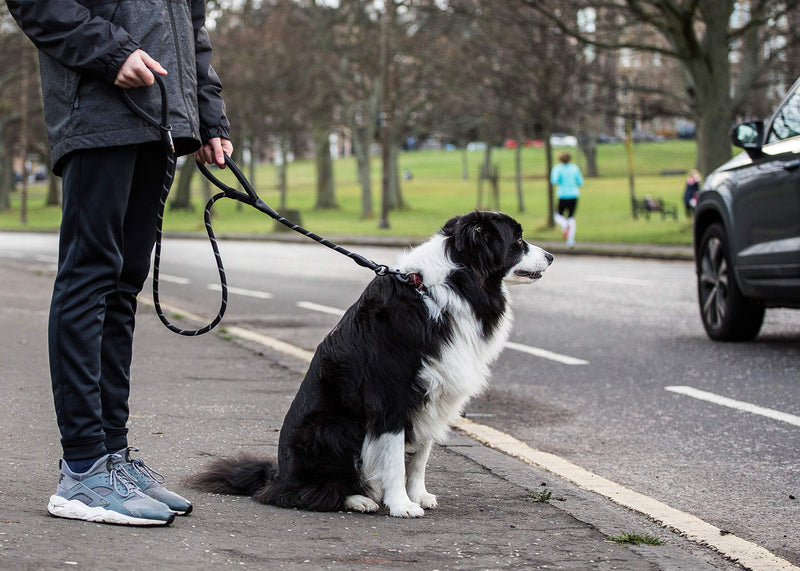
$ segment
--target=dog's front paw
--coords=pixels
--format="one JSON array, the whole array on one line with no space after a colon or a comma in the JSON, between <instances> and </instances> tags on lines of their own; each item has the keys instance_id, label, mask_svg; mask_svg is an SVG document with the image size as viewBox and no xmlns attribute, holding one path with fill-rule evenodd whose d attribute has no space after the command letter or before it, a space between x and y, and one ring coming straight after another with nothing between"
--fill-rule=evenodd
<instances>
[{"instance_id":1,"label":"dog's front paw","mask_svg":"<svg viewBox=\"0 0 800 571\"><path fill-rule=\"evenodd\" d=\"M355 511L363 513L371 513L375 512L379 509L379 505L371 499L365 496L359 495L351 495L346 498L344 506L347 511Z\"/></svg>"},{"instance_id":2,"label":"dog's front paw","mask_svg":"<svg viewBox=\"0 0 800 571\"><path fill-rule=\"evenodd\" d=\"M434 495L427 492L422 492L418 498L413 498L425 509L432 509L438 507L437 497Z\"/></svg>"},{"instance_id":3,"label":"dog's front paw","mask_svg":"<svg viewBox=\"0 0 800 571\"><path fill-rule=\"evenodd\" d=\"M419 504L409 501L387 506L389 507L390 515L394 517L398 517L415 518L424 516L425 513L423 508Z\"/></svg>"}]
</instances>

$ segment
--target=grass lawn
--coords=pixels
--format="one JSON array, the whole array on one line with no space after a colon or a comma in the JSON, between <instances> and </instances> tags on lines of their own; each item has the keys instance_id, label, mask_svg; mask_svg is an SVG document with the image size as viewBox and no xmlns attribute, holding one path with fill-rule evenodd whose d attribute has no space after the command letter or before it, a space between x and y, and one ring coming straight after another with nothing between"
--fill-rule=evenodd
<instances>
[{"instance_id":1,"label":"grass lawn","mask_svg":"<svg viewBox=\"0 0 800 571\"><path fill-rule=\"evenodd\" d=\"M322 235L353 234L366 235L429 236L451 216L474 209L477 204L477 172L484 153L476 151L468 153L469 180L461 180L462 151L420 151L400 154L400 168L413 172L413 180L403 182L403 196L409 208L390 213L390 230L378 230L380 160L372 158L375 218L360 219L360 189L356 181L355 160L349 157L334 162L338 210L315 210L315 177L313 161L298 161L290 165L288 171L288 207L301 211L300 224ZM691 223L683 214L681 199L684 187L684 176L663 176L662 171L689 170L695 163L696 150L693 140L635 144L634 149L635 188L639 199L648 194L679 206L678 221L657 216L633 221L630 211L629 187L624 146L620 144L602 145L597 149L601 177L587 179L577 213L579 241L592 242L691 244ZM559 230L547 228L547 203L544 153L542 149L527 148L522 151L522 166L525 212L520 212L517 204L514 165L514 150L494 149L492 157L500 172L500 208L522 222L528 240L560 240ZM45 190L42 186L31 186L28 193L28 222L24 225L20 223L19 192L12 194L12 209L0 213L0 229L56 229L60 219L60 208L44 206ZM248 207L226 200L215 205L214 227L216 234L243 233L265 234L273 231L274 222L265 215ZM201 176L197 171L193 180L194 213L166 211L164 231L203 232ZM257 167L255 180L260 196L275 209L278 203L274 167L264 164ZM583 156L573 150L577 163L584 168ZM485 183L484 196L490 191ZM230 183L233 179L220 176Z\"/></svg>"}]
</instances>

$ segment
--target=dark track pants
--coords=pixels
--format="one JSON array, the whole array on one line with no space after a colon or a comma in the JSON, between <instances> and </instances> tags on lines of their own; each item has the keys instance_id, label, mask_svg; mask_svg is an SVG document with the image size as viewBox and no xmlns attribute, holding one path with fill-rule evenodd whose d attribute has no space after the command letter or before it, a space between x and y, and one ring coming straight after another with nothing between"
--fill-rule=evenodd
<instances>
[{"instance_id":1,"label":"dark track pants","mask_svg":"<svg viewBox=\"0 0 800 571\"><path fill-rule=\"evenodd\" d=\"M127 446L128 403L136 297L149 273L151 254L155 240L157 214L166 158L159 143L78 151L68 156L63 171L63 211L60 236L58 270L51 304L48 342L53 395L64 460L92 459Z\"/></svg>"}]
</instances>

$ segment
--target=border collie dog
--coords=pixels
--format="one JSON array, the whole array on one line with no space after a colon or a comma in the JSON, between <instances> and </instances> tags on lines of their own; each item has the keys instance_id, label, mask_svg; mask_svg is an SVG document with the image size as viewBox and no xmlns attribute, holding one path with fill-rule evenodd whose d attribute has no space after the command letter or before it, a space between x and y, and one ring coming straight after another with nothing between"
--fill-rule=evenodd
<instances>
[{"instance_id":1,"label":"border collie dog","mask_svg":"<svg viewBox=\"0 0 800 571\"><path fill-rule=\"evenodd\" d=\"M499 356L513 324L506 284L536 282L553 260L552 255L523 241L521 225L503 213L477 211L450 219L433 238L406 253L397 264L407 280L390 275L376 277L319 346L281 428L277 462L248 455L218 459L185 482L192 487L207 492L248 495L263 503L307 510L376 512L383 503L393 517L420 517L438 501L425 487L425 470L433 442L442 441L469 398L484 390L489 380L489 365Z\"/></svg>"}]
</instances>

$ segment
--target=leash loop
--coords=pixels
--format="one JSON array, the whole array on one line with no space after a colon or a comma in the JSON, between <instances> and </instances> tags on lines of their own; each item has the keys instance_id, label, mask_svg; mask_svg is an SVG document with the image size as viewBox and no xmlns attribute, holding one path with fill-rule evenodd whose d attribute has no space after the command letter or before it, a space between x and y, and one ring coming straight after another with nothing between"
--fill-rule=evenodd
<instances>
[{"instance_id":1,"label":"leash loop","mask_svg":"<svg viewBox=\"0 0 800 571\"><path fill-rule=\"evenodd\" d=\"M161 254L163 234L163 221L166 204L176 171L176 160L174 144L168 119L169 115L169 108L167 94L163 80L158 74L154 74L155 82L160 90L161 106L161 122L133 101L127 90L120 90L122 99L131 111L159 131L162 145L166 155L166 166L163 178L156 228L152 289L154 306L160 321L172 332L186 336L197 336L212 330L221 320L227 308L228 289L223 264L210 222L210 209L214 202L223 196L218 195L210 200L206 207L205 222L206 228L215 257L220 278L221 292L220 308L215 318L204 327L188 330L179 328L169 321L162 308L159 294Z\"/></svg>"},{"instance_id":2,"label":"leash loop","mask_svg":"<svg viewBox=\"0 0 800 571\"><path fill-rule=\"evenodd\" d=\"M423 292L420 274L407 274L386 265L378 264L359 254L346 249L306 229L283 217L260 198L251 184L231 157L225 154L225 163L245 191L243 192L227 185L212 174L210 170L203 164L196 162L197 167L208 180L222 191L209 199L204 210L204 219L206 230L216 261L220 280L221 292L220 307L216 317L208 324L198 329L188 330L180 329L168 320L161 306L159 293L161 252L163 233L163 219L168 195L173 182L176 170L176 160L174 143L169 122L169 107L167 94L163 79L157 74L153 75L160 91L161 101L161 122L133 101L127 90L120 90L123 100L130 110L159 131L166 154L167 164L163 178L156 232L153 278L153 299L156 312L162 323L171 331L184 336L197 336L212 330L222 319L227 308L228 298L227 282L222 260L211 222L211 211L214 204L222 198L233 199L248 205L266 214L278 222L299 233L327 247L348 257L361 267L371 269L378 276L393 275L402 282L410 284Z\"/></svg>"}]
</instances>

